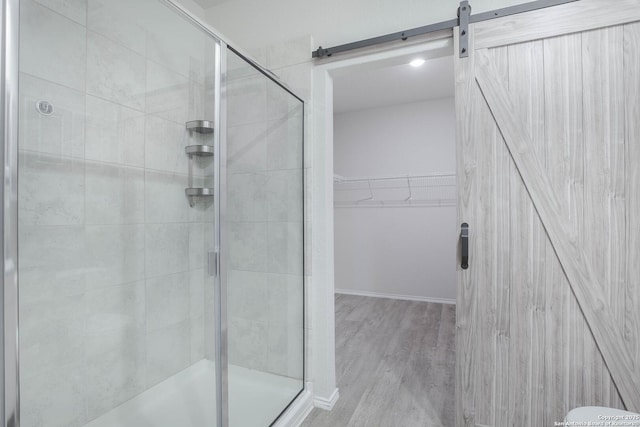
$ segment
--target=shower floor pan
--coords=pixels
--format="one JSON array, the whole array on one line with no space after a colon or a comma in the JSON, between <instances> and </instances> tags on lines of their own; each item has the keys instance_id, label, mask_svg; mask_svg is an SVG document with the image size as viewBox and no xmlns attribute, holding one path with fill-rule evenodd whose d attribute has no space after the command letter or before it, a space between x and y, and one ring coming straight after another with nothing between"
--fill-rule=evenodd
<instances>
[{"instance_id":1,"label":"shower floor pan","mask_svg":"<svg viewBox=\"0 0 640 427\"><path fill-rule=\"evenodd\" d=\"M215 374L213 361L202 360L85 425L87 427L216 427ZM267 427L301 389L301 381L290 378L231 365L229 365L229 385L230 426L247 427Z\"/></svg>"}]
</instances>

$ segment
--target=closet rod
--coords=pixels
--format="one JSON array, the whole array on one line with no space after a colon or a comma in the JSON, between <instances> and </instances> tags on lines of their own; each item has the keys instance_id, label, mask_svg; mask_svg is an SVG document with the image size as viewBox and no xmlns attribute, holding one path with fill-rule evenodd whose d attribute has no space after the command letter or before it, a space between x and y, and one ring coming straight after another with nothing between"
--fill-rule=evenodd
<instances>
[{"instance_id":1,"label":"closet rod","mask_svg":"<svg viewBox=\"0 0 640 427\"><path fill-rule=\"evenodd\" d=\"M372 46L393 41L401 40L405 41L410 37L426 34L442 30L451 29L459 25L459 18L449 20L407 30L388 34L345 44L327 48L318 47L318 49L312 52L312 58L318 58L329 57L335 54L348 51ZM563 4L573 2L579 0L539 0L493 10L474 15L469 16L469 23L474 23L506 16Z\"/></svg>"}]
</instances>

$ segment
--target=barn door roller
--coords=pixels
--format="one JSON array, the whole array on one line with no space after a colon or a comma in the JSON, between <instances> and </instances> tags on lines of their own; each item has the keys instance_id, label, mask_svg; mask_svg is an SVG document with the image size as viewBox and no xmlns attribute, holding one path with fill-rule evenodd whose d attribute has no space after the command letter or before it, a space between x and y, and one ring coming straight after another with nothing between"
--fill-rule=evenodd
<instances>
[{"instance_id":1,"label":"barn door roller","mask_svg":"<svg viewBox=\"0 0 640 427\"><path fill-rule=\"evenodd\" d=\"M459 54L460 58L468 57L468 32L469 20L471 12L471 7L468 1L465 0L460 3L460 7L458 8L459 26Z\"/></svg>"}]
</instances>

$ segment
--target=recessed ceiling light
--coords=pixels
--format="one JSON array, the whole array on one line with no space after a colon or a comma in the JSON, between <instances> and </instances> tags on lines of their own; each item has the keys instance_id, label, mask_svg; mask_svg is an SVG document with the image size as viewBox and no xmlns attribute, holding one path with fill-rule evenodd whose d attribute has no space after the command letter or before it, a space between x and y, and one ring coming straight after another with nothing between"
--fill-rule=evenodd
<instances>
[{"instance_id":1,"label":"recessed ceiling light","mask_svg":"<svg viewBox=\"0 0 640 427\"><path fill-rule=\"evenodd\" d=\"M413 60L409 63L412 67L419 67L423 65L426 61L424 59L418 58Z\"/></svg>"}]
</instances>

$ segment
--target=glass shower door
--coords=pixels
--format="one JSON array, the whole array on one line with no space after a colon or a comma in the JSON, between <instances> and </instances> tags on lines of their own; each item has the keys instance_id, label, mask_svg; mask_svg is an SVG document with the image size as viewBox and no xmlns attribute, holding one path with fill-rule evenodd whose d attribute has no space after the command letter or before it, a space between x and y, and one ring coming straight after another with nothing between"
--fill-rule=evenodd
<instances>
[{"instance_id":1,"label":"glass shower door","mask_svg":"<svg viewBox=\"0 0 640 427\"><path fill-rule=\"evenodd\" d=\"M223 224L228 250L223 276L227 295L228 389L229 427L264 427L272 424L303 389L304 359L303 167L303 102L229 48L227 55L226 93L227 153L227 199L226 220Z\"/></svg>"},{"instance_id":2,"label":"glass shower door","mask_svg":"<svg viewBox=\"0 0 640 427\"><path fill-rule=\"evenodd\" d=\"M221 43L162 0L116 0L60 1L22 0L20 4L19 151L19 286L21 427L63 427L215 426L218 418L216 409L214 279L207 271L208 253L215 250L214 231L215 205L212 196L186 196L185 188L213 188L214 158L200 147L214 145L217 137L208 123L191 129L185 123L202 119L219 125L216 108L216 57Z\"/></svg>"}]
</instances>

